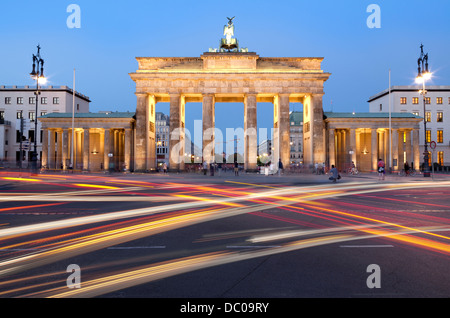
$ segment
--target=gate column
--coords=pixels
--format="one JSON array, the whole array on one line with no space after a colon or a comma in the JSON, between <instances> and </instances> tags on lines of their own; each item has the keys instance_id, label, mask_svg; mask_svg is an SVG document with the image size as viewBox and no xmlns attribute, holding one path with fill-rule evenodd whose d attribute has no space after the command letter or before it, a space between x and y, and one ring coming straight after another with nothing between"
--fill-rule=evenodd
<instances>
[{"instance_id":1,"label":"gate column","mask_svg":"<svg viewBox=\"0 0 450 318\"><path fill-rule=\"evenodd\" d=\"M137 98L136 117L136 129L135 160L135 165L136 163L135 171L139 172L143 172L147 170L148 144L148 113L148 95L145 93L136 93Z\"/></svg>"},{"instance_id":2,"label":"gate column","mask_svg":"<svg viewBox=\"0 0 450 318\"><path fill-rule=\"evenodd\" d=\"M244 101L244 169L247 171L257 171L257 98L257 94L246 94Z\"/></svg>"},{"instance_id":3,"label":"gate column","mask_svg":"<svg viewBox=\"0 0 450 318\"><path fill-rule=\"evenodd\" d=\"M203 97L202 111L203 131L203 161L210 163L214 161L215 157L215 136L214 132L215 124L215 99L214 94L204 94Z\"/></svg>"},{"instance_id":4,"label":"gate column","mask_svg":"<svg viewBox=\"0 0 450 318\"><path fill-rule=\"evenodd\" d=\"M170 94L170 128L169 151L169 169L172 171L177 171L184 170L184 152L185 147L184 116L185 101L184 97L180 94Z\"/></svg>"}]
</instances>

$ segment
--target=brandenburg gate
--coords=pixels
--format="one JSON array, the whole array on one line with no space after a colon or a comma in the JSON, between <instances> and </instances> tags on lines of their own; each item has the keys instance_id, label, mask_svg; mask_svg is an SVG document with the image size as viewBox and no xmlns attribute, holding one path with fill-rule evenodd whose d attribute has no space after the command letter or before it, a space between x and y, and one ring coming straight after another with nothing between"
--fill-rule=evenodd
<instances>
[{"instance_id":1,"label":"brandenburg gate","mask_svg":"<svg viewBox=\"0 0 450 318\"><path fill-rule=\"evenodd\" d=\"M136 112L135 153L135 171L144 171L156 169L155 124L155 109L158 102L170 102L170 128L169 169L174 170L184 170L185 136L185 105L189 102L202 102L203 148L203 159L209 163L214 160L215 102L238 102L244 104L244 168L248 171L257 170L257 102L273 102L274 112L274 134L272 144L275 163L280 158L285 166L289 166L290 154L290 136L289 103L299 102L303 104L304 150L304 164L310 164L325 161L325 138L322 102L324 82L331 76L321 69L322 57L261 57L257 54L246 49L240 49L236 39L232 38L234 27L231 18L224 28L224 36L219 49L211 49L198 57L137 57L138 71L129 74L136 86L137 103Z\"/></svg>"}]
</instances>

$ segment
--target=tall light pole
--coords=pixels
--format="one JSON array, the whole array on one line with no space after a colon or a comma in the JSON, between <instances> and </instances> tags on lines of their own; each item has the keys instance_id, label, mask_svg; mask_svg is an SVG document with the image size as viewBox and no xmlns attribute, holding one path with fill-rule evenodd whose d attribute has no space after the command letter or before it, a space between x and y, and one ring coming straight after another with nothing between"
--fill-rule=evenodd
<instances>
[{"instance_id":1,"label":"tall light pole","mask_svg":"<svg viewBox=\"0 0 450 318\"><path fill-rule=\"evenodd\" d=\"M37 53L35 56L33 53L33 68L30 74L32 78L36 80L36 84L35 101L36 104L35 109L35 114L34 121L35 125L34 142L34 150L31 157L32 165L32 169L36 171L37 169L37 139L38 133L37 128L38 106L38 101L40 93L39 88L39 81L45 83L44 70L44 61L40 55L40 44L37 47Z\"/></svg>"},{"instance_id":2,"label":"tall light pole","mask_svg":"<svg viewBox=\"0 0 450 318\"><path fill-rule=\"evenodd\" d=\"M424 134L425 138L424 149L424 164L423 173L424 177L430 177L429 156L427 144L427 131L426 127L427 123L426 108L426 96L427 92L425 88L425 81L431 79L431 73L428 69L428 53L424 55L423 48L423 43L420 47L421 49L421 54L418 60L418 75L416 79L416 83L422 84L422 89L418 91L423 97L424 119Z\"/></svg>"}]
</instances>

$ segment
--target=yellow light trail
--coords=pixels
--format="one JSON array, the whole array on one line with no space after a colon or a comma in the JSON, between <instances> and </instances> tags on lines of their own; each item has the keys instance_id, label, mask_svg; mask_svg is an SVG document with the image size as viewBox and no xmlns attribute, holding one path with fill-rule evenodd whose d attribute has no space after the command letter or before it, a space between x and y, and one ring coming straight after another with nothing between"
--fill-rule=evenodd
<instances>
[{"instance_id":1,"label":"yellow light trail","mask_svg":"<svg viewBox=\"0 0 450 318\"><path fill-rule=\"evenodd\" d=\"M258 184L248 183L232 181L226 181L224 182L237 184L248 185L258 187L263 187L268 188L279 189L279 187L276 187L264 185Z\"/></svg>"},{"instance_id":2,"label":"yellow light trail","mask_svg":"<svg viewBox=\"0 0 450 318\"><path fill-rule=\"evenodd\" d=\"M321 207L316 207L314 208L318 209L332 213L348 216L355 218L360 219L367 221L375 222L400 228L414 231L429 235L434 236L448 240L450 240L450 237L437 234L430 232L425 231L410 227L405 226L398 224L390 222L388 222L377 219L366 217L352 213L344 212L332 209ZM294 206L290 208L297 208Z\"/></svg>"},{"instance_id":3,"label":"yellow light trail","mask_svg":"<svg viewBox=\"0 0 450 318\"><path fill-rule=\"evenodd\" d=\"M74 184L75 186L84 187L98 188L103 189L121 189L119 188L110 186L106 186L94 184Z\"/></svg>"},{"instance_id":4,"label":"yellow light trail","mask_svg":"<svg viewBox=\"0 0 450 318\"><path fill-rule=\"evenodd\" d=\"M25 178L8 177L2 177L2 179L16 181L23 181L36 182L40 182L43 181L39 179Z\"/></svg>"}]
</instances>

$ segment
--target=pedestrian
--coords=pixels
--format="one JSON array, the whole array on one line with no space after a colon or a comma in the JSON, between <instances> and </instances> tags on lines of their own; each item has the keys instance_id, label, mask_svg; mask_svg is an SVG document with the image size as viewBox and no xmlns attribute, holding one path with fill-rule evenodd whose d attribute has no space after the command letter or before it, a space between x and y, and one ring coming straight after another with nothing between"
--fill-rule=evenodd
<instances>
[{"instance_id":1,"label":"pedestrian","mask_svg":"<svg viewBox=\"0 0 450 318\"><path fill-rule=\"evenodd\" d=\"M407 161L406 163L405 161L404 168L405 172L405 176L407 176L409 173L410 168Z\"/></svg>"},{"instance_id":2,"label":"pedestrian","mask_svg":"<svg viewBox=\"0 0 450 318\"><path fill-rule=\"evenodd\" d=\"M378 162L378 174L379 180L384 180L385 178L385 164L381 158L380 158Z\"/></svg>"},{"instance_id":3,"label":"pedestrian","mask_svg":"<svg viewBox=\"0 0 450 318\"><path fill-rule=\"evenodd\" d=\"M203 174L206 175L207 173L207 171L208 165L206 161L207 160L203 161Z\"/></svg>"},{"instance_id":4,"label":"pedestrian","mask_svg":"<svg viewBox=\"0 0 450 318\"><path fill-rule=\"evenodd\" d=\"M167 165L165 161L163 164L163 171L165 175L167 172Z\"/></svg>"},{"instance_id":5,"label":"pedestrian","mask_svg":"<svg viewBox=\"0 0 450 318\"><path fill-rule=\"evenodd\" d=\"M282 172L283 168L283 164L281 160L281 159L280 157L278 164L278 175L280 176Z\"/></svg>"},{"instance_id":6,"label":"pedestrian","mask_svg":"<svg viewBox=\"0 0 450 318\"><path fill-rule=\"evenodd\" d=\"M234 170L235 176L238 176L239 174L239 166L237 161L235 161L234 166Z\"/></svg>"},{"instance_id":7,"label":"pedestrian","mask_svg":"<svg viewBox=\"0 0 450 318\"><path fill-rule=\"evenodd\" d=\"M315 174L319 174L318 171L319 171L318 168L318 163L315 163L314 170L315 168L314 172Z\"/></svg>"},{"instance_id":8,"label":"pedestrian","mask_svg":"<svg viewBox=\"0 0 450 318\"><path fill-rule=\"evenodd\" d=\"M330 175L329 180L331 180L335 183L339 178L339 172L335 166L333 165L332 164L330 171L331 177Z\"/></svg>"},{"instance_id":9,"label":"pedestrian","mask_svg":"<svg viewBox=\"0 0 450 318\"><path fill-rule=\"evenodd\" d=\"M211 162L210 165L210 176L214 176L215 165L214 162Z\"/></svg>"}]
</instances>

